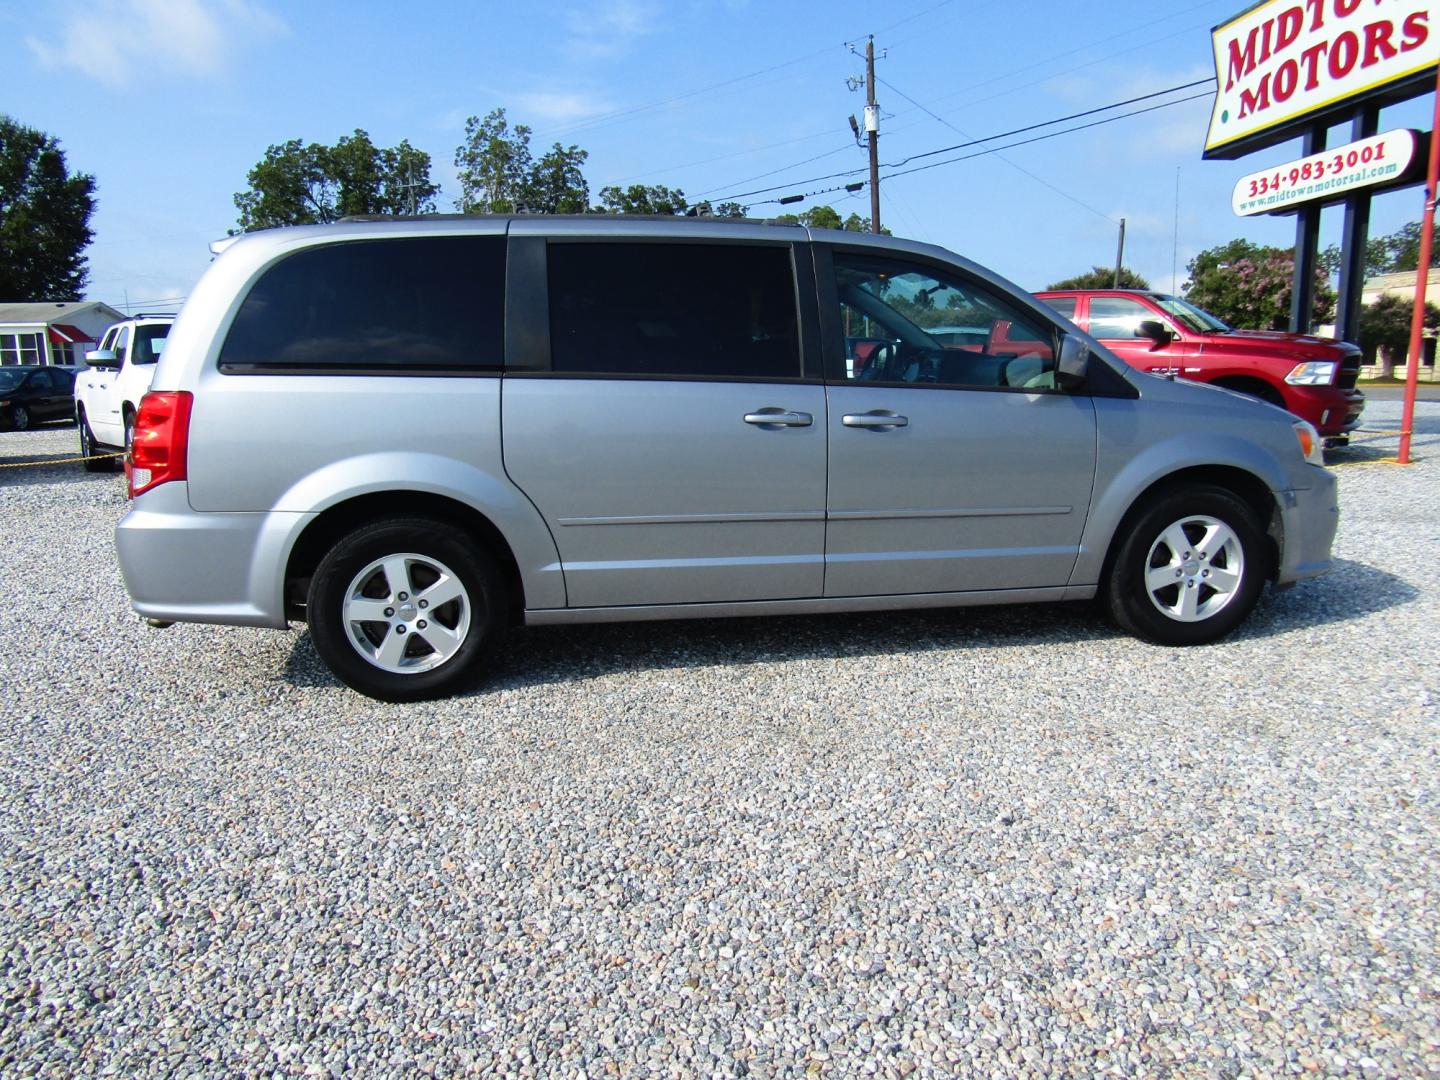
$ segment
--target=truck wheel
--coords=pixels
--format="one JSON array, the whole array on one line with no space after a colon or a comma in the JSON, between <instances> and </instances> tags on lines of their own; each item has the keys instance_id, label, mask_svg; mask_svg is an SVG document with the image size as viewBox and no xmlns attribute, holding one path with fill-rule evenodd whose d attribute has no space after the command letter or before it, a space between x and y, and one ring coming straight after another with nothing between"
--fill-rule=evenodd
<instances>
[{"instance_id":1,"label":"truck wheel","mask_svg":"<svg viewBox=\"0 0 1440 1080\"><path fill-rule=\"evenodd\" d=\"M88 472L102 472L111 471L113 459L96 456L96 444L83 409L77 413L77 424L79 432L79 450L84 470Z\"/></svg>"},{"instance_id":2,"label":"truck wheel","mask_svg":"<svg viewBox=\"0 0 1440 1080\"><path fill-rule=\"evenodd\" d=\"M1226 635L1242 622L1258 600L1266 575L1264 536L1251 508L1226 489L1208 485L1187 485L1152 501L1120 538L1102 594L1111 615L1121 627L1146 640L1172 646L1210 643Z\"/></svg>"},{"instance_id":3,"label":"truck wheel","mask_svg":"<svg viewBox=\"0 0 1440 1080\"><path fill-rule=\"evenodd\" d=\"M340 539L322 561L313 576L308 599L308 622L317 650L336 677L355 690L380 700L404 702L454 695L478 682L483 660L503 634L507 608L504 583L491 558L456 528L438 520L419 518L391 518L364 525Z\"/></svg>"}]
</instances>

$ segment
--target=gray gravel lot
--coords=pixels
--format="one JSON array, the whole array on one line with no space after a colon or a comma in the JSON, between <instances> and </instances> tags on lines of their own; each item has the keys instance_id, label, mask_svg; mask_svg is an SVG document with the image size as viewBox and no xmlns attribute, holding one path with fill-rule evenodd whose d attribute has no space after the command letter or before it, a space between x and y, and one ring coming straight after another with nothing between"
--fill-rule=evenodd
<instances>
[{"instance_id":1,"label":"gray gravel lot","mask_svg":"<svg viewBox=\"0 0 1440 1080\"><path fill-rule=\"evenodd\" d=\"M467 698L417 706L379 704L338 687L321 667L305 634L192 626L150 631L129 612L110 544L124 502L121 478L63 465L0 470L8 646L0 657L0 1073L11 1075L458 1074L599 1076L1096 1076L1440 1075L1440 674L1440 595L1431 564L1440 542L1440 403L1422 403L1416 467L1378 464L1393 438L1338 454L1344 516L1334 573L1267 599L1238 637L1200 650L1163 650L1125 638L1080 606L519 631L486 688ZM0 435L0 464L72 452L73 427ZM1369 426L1396 427L1399 403L1375 401Z\"/></svg>"}]
</instances>

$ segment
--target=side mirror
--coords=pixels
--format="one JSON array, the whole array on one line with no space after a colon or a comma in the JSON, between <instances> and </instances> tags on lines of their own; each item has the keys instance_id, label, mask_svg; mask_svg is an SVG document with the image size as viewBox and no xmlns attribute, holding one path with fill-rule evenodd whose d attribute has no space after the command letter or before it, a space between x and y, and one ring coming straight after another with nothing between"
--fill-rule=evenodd
<instances>
[{"instance_id":1,"label":"side mirror","mask_svg":"<svg viewBox=\"0 0 1440 1080\"><path fill-rule=\"evenodd\" d=\"M1170 343L1175 337L1160 320L1144 320L1139 323L1136 333L1139 337L1148 339L1153 342L1152 351Z\"/></svg>"},{"instance_id":2,"label":"side mirror","mask_svg":"<svg viewBox=\"0 0 1440 1080\"><path fill-rule=\"evenodd\" d=\"M91 367L119 367L119 362L115 352L110 349L99 349L85 352L85 360Z\"/></svg>"},{"instance_id":3,"label":"side mirror","mask_svg":"<svg viewBox=\"0 0 1440 1080\"><path fill-rule=\"evenodd\" d=\"M1078 337L1064 333L1061 337L1056 376L1056 384L1059 388L1067 390L1076 390L1082 387L1086 382L1090 352L1088 344Z\"/></svg>"}]
</instances>

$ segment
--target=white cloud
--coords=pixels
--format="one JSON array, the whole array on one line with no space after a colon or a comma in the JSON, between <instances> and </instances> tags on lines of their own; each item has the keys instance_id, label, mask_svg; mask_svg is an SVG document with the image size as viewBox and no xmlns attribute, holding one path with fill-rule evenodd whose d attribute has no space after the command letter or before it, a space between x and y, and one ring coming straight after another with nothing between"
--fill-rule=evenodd
<instances>
[{"instance_id":1,"label":"white cloud","mask_svg":"<svg viewBox=\"0 0 1440 1080\"><path fill-rule=\"evenodd\" d=\"M572 10L566 20L570 38L566 46L573 52L598 58L618 56L628 50L635 41L656 29L660 12L656 5L640 0L601 0L583 9Z\"/></svg>"},{"instance_id":2,"label":"white cloud","mask_svg":"<svg viewBox=\"0 0 1440 1080\"><path fill-rule=\"evenodd\" d=\"M220 73L237 43L249 38L279 36L290 32L285 22L253 0L78 0L67 7L57 30L43 39L29 34L25 43L45 68L76 68L100 82L121 89L158 72L207 77Z\"/></svg>"},{"instance_id":3,"label":"white cloud","mask_svg":"<svg viewBox=\"0 0 1440 1080\"><path fill-rule=\"evenodd\" d=\"M555 92L519 93L515 98L515 105L511 112L525 124L566 124L585 120L598 115L612 111L614 107L612 103L577 93Z\"/></svg>"}]
</instances>

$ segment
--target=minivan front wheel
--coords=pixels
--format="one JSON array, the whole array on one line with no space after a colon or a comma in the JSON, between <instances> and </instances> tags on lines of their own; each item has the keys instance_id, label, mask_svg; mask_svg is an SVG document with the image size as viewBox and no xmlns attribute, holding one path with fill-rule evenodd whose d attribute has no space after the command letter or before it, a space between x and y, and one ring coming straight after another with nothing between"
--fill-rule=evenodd
<instances>
[{"instance_id":1,"label":"minivan front wheel","mask_svg":"<svg viewBox=\"0 0 1440 1080\"><path fill-rule=\"evenodd\" d=\"M1243 621L1258 600L1266 575L1266 548L1261 529L1251 508L1227 490L1206 484L1183 487L1150 503L1136 519L1115 554L1103 595L1114 621L1137 636L1165 645L1205 644L1225 636Z\"/></svg>"},{"instance_id":2,"label":"minivan front wheel","mask_svg":"<svg viewBox=\"0 0 1440 1080\"><path fill-rule=\"evenodd\" d=\"M362 527L341 538L321 562L312 579L307 610L312 637L320 656L343 683L369 696L388 701L414 701L460 693L478 681L484 657L504 631L504 583L490 558L453 526L431 519L395 517Z\"/></svg>"}]
</instances>

